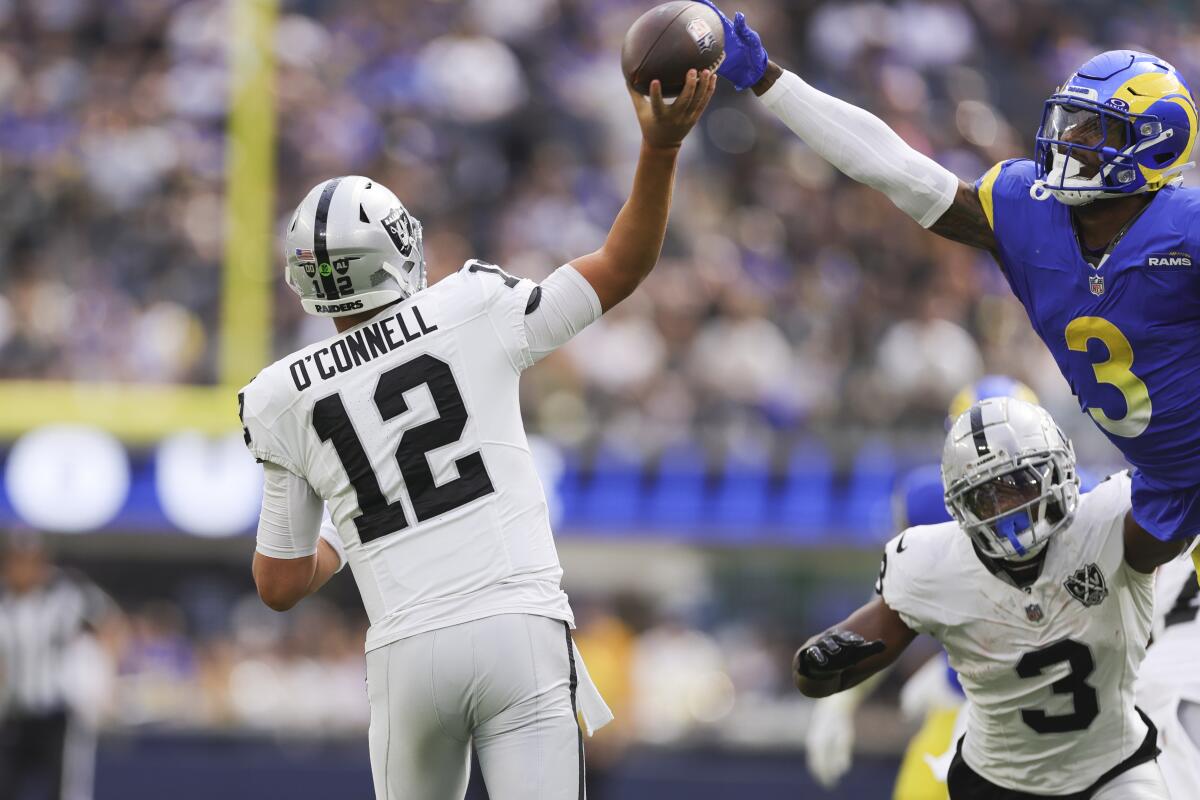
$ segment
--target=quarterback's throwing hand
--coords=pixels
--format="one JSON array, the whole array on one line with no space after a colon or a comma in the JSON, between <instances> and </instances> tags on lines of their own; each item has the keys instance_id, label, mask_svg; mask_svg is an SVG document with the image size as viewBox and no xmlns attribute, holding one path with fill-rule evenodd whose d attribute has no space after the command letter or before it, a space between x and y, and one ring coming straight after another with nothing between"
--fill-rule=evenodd
<instances>
[{"instance_id":1,"label":"quarterback's throwing hand","mask_svg":"<svg viewBox=\"0 0 1200 800\"><path fill-rule=\"evenodd\" d=\"M812 680L821 681L828 680L845 670L872 656L885 651L885 643L881 640L867 641L857 633L833 629L825 633L817 640L799 649L793 658L793 669L796 674Z\"/></svg>"},{"instance_id":2,"label":"quarterback's throwing hand","mask_svg":"<svg viewBox=\"0 0 1200 800\"><path fill-rule=\"evenodd\" d=\"M724 31L725 45L725 57L717 70L718 75L730 81L738 92L756 84L762 77L767 67L768 57L759 35L749 26L743 13L737 12L732 21L722 13L712 0L695 0L711 8L720 17Z\"/></svg>"},{"instance_id":3,"label":"quarterback's throwing hand","mask_svg":"<svg viewBox=\"0 0 1200 800\"><path fill-rule=\"evenodd\" d=\"M636 110L644 141L651 147L667 149L678 148L700 117L715 91L717 75L707 70L697 74L696 70L689 70L685 86L673 103L668 104L664 101L661 84L657 79L650 84L650 97L646 98L630 87L629 92Z\"/></svg>"}]
</instances>

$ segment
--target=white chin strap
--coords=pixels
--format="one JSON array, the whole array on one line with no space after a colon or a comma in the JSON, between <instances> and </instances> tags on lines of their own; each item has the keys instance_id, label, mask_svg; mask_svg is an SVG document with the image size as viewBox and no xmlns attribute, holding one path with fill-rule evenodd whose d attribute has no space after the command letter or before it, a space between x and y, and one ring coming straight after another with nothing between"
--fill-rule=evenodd
<instances>
[{"instance_id":1,"label":"white chin strap","mask_svg":"<svg viewBox=\"0 0 1200 800\"><path fill-rule=\"evenodd\" d=\"M1065 205L1074 206L1083 205L1099 199L1125 197L1151 191L1149 184L1144 184L1135 191L1126 193L1104 191L1103 178L1118 165L1108 164L1090 178L1080 178L1079 173L1084 166L1080 161L1055 150L1053 154L1053 164L1047 176L1059 176L1058 183L1061 188L1047 188L1045 180L1035 180L1029 192L1032 199L1045 200L1052 196ZM1194 167L1195 163L1191 161L1174 166L1163 172L1161 183L1157 188L1182 181L1182 171ZM1167 129L1158 137L1140 143L1129 155L1133 155L1170 137L1173 131ZM1131 167L1123 166L1125 170Z\"/></svg>"},{"instance_id":2,"label":"white chin strap","mask_svg":"<svg viewBox=\"0 0 1200 800\"><path fill-rule=\"evenodd\" d=\"M399 290L405 299L426 288L425 271L420 269L419 284L413 280L413 276L385 261L381 265L381 269L388 273L396 282ZM413 272L416 272L418 268L414 265Z\"/></svg>"},{"instance_id":3,"label":"white chin strap","mask_svg":"<svg viewBox=\"0 0 1200 800\"><path fill-rule=\"evenodd\" d=\"M1045 200L1052 196L1065 205L1078 206L1112 195L1104 191L1103 176L1104 170L1099 170L1090 178L1080 178L1079 174L1085 166L1081 161L1055 150L1053 154L1053 164L1047 175L1056 176L1059 187L1069 186L1071 188L1049 188L1044 180L1036 180L1030 188L1030 198L1037 200Z\"/></svg>"}]
</instances>

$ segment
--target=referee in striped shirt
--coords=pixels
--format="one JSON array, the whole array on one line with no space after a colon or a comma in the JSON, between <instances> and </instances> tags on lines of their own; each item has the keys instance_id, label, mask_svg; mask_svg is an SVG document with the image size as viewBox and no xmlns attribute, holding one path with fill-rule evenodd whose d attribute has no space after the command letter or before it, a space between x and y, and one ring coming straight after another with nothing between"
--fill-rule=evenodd
<instances>
[{"instance_id":1,"label":"referee in striped shirt","mask_svg":"<svg viewBox=\"0 0 1200 800\"><path fill-rule=\"evenodd\" d=\"M103 651L96 646L96 635L116 621L115 605L98 587L83 578L52 566L36 535L23 533L10 535L4 543L0 583L0 800L91 800L95 744L95 714L84 710L86 687L104 662Z\"/></svg>"}]
</instances>

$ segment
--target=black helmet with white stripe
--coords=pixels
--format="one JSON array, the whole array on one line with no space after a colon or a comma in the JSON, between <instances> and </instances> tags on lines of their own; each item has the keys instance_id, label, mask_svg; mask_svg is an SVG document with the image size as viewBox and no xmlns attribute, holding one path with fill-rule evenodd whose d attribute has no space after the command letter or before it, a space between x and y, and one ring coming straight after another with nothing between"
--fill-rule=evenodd
<instances>
[{"instance_id":1,"label":"black helmet with white stripe","mask_svg":"<svg viewBox=\"0 0 1200 800\"><path fill-rule=\"evenodd\" d=\"M343 176L322 182L310 190L297 209L289 225L285 246L287 284L300 296L304 311L318 316L337 317L373 309L410 296L427 286L421 227L389 189L365 176Z\"/></svg>"},{"instance_id":2,"label":"black helmet with white stripe","mask_svg":"<svg viewBox=\"0 0 1200 800\"><path fill-rule=\"evenodd\" d=\"M1015 561L1036 555L1054 535L1069 526L1075 516L1079 495L1073 446L1045 409L1013 397L996 397L977 402L955 420L946 439L942 463L942 475L947 507L984 556Z\"/></svg>"}]
</instances>

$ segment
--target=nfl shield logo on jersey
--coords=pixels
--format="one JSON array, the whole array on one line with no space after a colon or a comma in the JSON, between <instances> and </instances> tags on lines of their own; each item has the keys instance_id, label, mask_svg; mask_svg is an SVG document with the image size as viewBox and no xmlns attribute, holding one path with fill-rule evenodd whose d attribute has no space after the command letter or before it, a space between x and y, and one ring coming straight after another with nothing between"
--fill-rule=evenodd
<instances>
[{"instance_id":1,"label":"nfl shield logo on jersey","mask_svg":"<svg viewBox=\"0 0 1200 800\"><path fill-rule=\"evenodd\" d=\"M1099 567L1095 563L1091 563L1078 569L1064 581L1064 586L1071 595L1088 607L1100 604L1106 598L1108 591L1105 579Z\"/></svg>"},{"instance_id":2,"label":"nfl shield logo on jersey","mask_svg":"<svg viewBox=\"0 0 1200 800\"><path fill-rule=\"evenodd\" d=\"M1105 290L1104 281L1104 277L1101 275L1089 276L1089 285L1091 293L1096 296L1103 295Z\"/></svg>"},{"instance_id":3,"label":"nfl shield logo on jersey","mask_svg":"<svg viewBox=\"0 0 1200 800\"><path fill-rule=\"evenodd\" d=\"M1033 603L1026 606L1025 609L1026 614L1029 621L1035 623L1040 622L1044 616L1041 606L1037 603Z\"/></svg>"}]
</instances>

